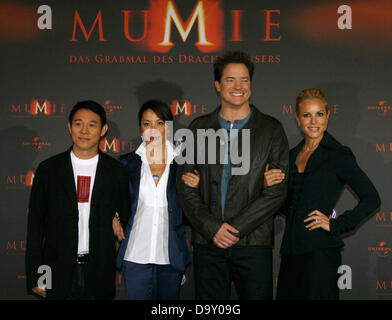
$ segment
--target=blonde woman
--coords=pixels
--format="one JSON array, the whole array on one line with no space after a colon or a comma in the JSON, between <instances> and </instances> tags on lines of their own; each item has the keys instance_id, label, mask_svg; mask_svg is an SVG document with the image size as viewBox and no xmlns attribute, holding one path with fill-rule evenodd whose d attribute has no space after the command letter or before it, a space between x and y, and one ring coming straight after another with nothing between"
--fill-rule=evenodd
<instances>
[{"instance_id":1,"label":"blonde woman","mask_svg":"<svg viewBox=\"0 0 392 320\"><path fill-rule=\"evenodd\" d=\"M304 138L299 144L290 151L289 190L286 204L282 211L286 216L286 225L280 253L282 257L278 281L277 299L339 299L339 290L337 285L338 275L337 271L341 263L340 248L344 245L339 235L353 229L370 214L380 206L380 198L373 184L357 164L355 157L349 147L343 145L327 132L327 128L330 114L326 97L322 91L312 88L301 91L296 100L296 107L295 118ZM359 199L358 204L352 209L346 211L332 219L332 212L346 183L355 192ZM279 183L285 178L281 170L274 169L265 171L265 184L269 186Z\"/></svg>"}]
</instances>

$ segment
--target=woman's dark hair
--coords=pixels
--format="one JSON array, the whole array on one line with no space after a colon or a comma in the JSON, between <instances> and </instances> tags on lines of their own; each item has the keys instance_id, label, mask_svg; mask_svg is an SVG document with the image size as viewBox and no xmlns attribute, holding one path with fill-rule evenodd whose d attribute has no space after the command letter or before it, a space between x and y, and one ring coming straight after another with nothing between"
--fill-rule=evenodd
<instances>
[{"instance_id":1,"label":"woman's dark hair","mask_svg":"<svg viewBox=\"0 0 392 320\"><path fill-rule=\"evenodd\" d=\"M167 121L173 121L173 116L170 109L167 104L159 100L147 100L141 107L138 114L139 122L139 127L141 124L142 117L144 113L144 112L150 109L151 110L158 116L158 118L166 122Z\"/></svg>"},{"instance_id":2,"label":"woman's dark hair","mask_svg":"<svg viewBox=\"0 0 392 320\"><path fill-rule=\"evenodd\" d=\"M69 123L72 124L73 119L75 115L78 110L83 109L89 110L99 115L101 124L101 128L105 125L107 121L106 118L106 113L103 107L98 103L94 101L90 100L84 100L86 101L81 101L76 104L71 111L69 115Z\"/></svg>"},{"instance_id":3,"label":"woman's dark hair","mask_svg":"<svg viewBox=\"0 0 392 320\"><path fill-rule=\"evenodd\" d=\"M234 63L238 63L243 64L247 67L249 74L250 80L252 80L253 73L254 69L254 65L249 55L243 52L239 51L230 51L219 57L215 60L214 65L214 80L220 82L222 77L223 71L227 64Z\"/></svg>"}]
</instances>

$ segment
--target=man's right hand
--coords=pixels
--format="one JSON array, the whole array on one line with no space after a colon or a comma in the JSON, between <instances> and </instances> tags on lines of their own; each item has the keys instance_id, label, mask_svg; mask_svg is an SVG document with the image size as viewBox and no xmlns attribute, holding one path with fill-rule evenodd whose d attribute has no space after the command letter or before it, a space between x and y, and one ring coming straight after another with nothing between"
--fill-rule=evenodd
<instances>
[{"instance_id":1,"label":"man's right hand","mask_svg":"<svg viewBox=\"0 0 392 320\"><path fill-rule=\"evenodd\" d=\"M43 286L43 288L41 288L37 286L37 287L32 288L32 291L36 294L44 298L46 298L46 290Z\"/></svg>"},{"instance_id":2,"label":"man's right hand","mask_svg":"<svg viewBox=\"0 0 392 320\"><path fill-rule=\"evenodd\" d=\"M228 248L235 244L239 241L239 238L232 234L237 234L240 232L239 231L227 223L226 222L222 224L222 225L214 237L213 240L215 244L216 245L221 248Z\"/></svg>"}]
</instances>

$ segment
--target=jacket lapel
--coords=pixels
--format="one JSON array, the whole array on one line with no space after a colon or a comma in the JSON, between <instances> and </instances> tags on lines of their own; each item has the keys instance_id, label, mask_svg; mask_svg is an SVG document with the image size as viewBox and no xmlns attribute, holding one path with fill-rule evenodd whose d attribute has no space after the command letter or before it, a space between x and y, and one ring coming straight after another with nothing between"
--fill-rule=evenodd
<instances>
[{"instance_id":1,"label":"jacket lapel","mask_svg":"<svg viewBox=\"0 0 392 320\"><path fill-rule=\"evenodd\" d=\"M322 139L317 149L313 152L309 158L305 168L305 173L308 173L318 169L325 164L327 157L326 149L337 148L340 146L340 143L335 140L327 131L325 131ZM292 156L292 163L296 170L297 170L296 164L296 160L297 156L301 149L304 144L304 140L303 140L294 148Z\"/></svg>"},{"instance_id":2,"label":"jacket lapel","mask_svg":"<svg viewBox=\"0 0 392 320\"><path fill-rule=\"evenodd\" d=\"M176 177L174 176L175 174L175 165L174 161L176 160L173 160L169 167L169 173L167 185L167 189L166 190L168 203L171 203L171 199L175 198L174 197L173 193L176 189L175 190L175 185Z\"/></svg>"},{"instance_id":3,"label":"jacket lapel","mask_svg":"<svg viewBox=\"0 0 392 320\"><path fill-rule=\"evenodd\" d=\"M71 152L72 148L66 152L64 153L65 157L64 166L64 170L59 170L61 171L63 176L61 180L64 184L65 192L68 197L70 201L73 205L77 205L76 191L75 182L73 171L70 152Z\"/></svg>"},{"instance_id":4,"label":"jacket lapel","mask_svg":"<svg viewBox=\"0 0 392 320\"><path fill-rule=\"evenodd\" d=\"M215 181L220 184L222 174L223 164L224 159L220 159L220 146L221 140L219 137L216 141L216 152L215 150L216 162L210 165L212 167L217 167L209 171L211 174L211 181ZM212 129L216 132L221 129L222 129L219 122L218 118L218 114L222 107L218 107L214 112L215 116L212 119L210 123L205 126L205 130ZM205 144L205 164L208 165L208 158L209 154L208 145L209 143L206 137ZM200 142L195 139L195 149L193 150L198 150L200 146ZM197 156L195 153L195 160Z\"/></svg>"},{"instance_id":5,"label":"jacket lapel","mask_svg":"<svg viewBox=\"0 0 392 320\"><path fill-rule=\"evenodd\" d=\"M135 199L139 199L140 182L142 162L140 156L139 156L135 154L135 160L128 163L128 168L130 183L130 187L132 195ZM136 213L137 205L138 201L132 201L132 216Z\"/></svg>"},{"instance_id":6,"label":"jacket lapel","mask_svg":"<svg viewBox=\"0 0 392 320\"><path fill-rule=\"evenodd\" d=\"M333 149L337 149L341 147L342 145L336 140L326 131L325 131L322 139L319 146L312 155L308 162L307 168L308 166L309 168L310 169L305 171L309 172L315 170L319 168L325 164L329 157L329 153L328 150Z\"/></svg>"},{"instance_id":7,"label":"jacket lapel","mask_svg":"<svg viewBox=\"0 0 392 320\"><path fill-rule=\"evenodd\" d=\"M323 151L320 143L319 147L317 147L315 151L311 154L306 164L306 166L304 172L306 174L313 171L317 169L322 165L323 165L324 158L323 156L324 152ZM305 140L303 139L292 151L291 155L289 156L291 157L290 162L290 171L291 173L298 172L298 168L296 162L297 157L302 148L304 144Z\"/></svg>"},{"instance_id":8,"label":"jacket lapel","mask_svg":"<svg viewBox=\"0 0 392 320\"><path fill-rule=\"evenodd\" d=\"M252 113L249 119L238 133L236 140L237 146L237 150L233 151L238 155L236 156L243 158L246 156L250 159L254 159L255 157L254 153L257 148L252 148L251 146L257 146L257 139L260 139L259 131L260 127L260 119L258 119L257 112L256 108L252 105L250 105L251 111ZM242 154L243 142L243 137L244 129L250 130L249 150L247 150L250 154ZM235 164L231 163L231 167L235 167L240 168L243 164L241 163ZM229 179L239 179L241 175L234 175ZM234 141L231 145L232 149L234 146ZM251 163L248 164L251 166Z\"/></svg>"},{"instance_id":9,"label":"jacket lapel","mask_svg":"<svg viewBox=\"0 0 392 320\"><path fill-rule=\"evenodd\" d=\"M319 167L323 165L325 158L324 160L324 156L325 154L323 149L320 145L311 155L309 158L305 168L305 173L308 173L318 169Z\"/></svg>"},{"instance_id":10,"label":"jacket lapel","mask_svg":"<svg viewBox=\"0 0 392 320\"><path fill-rule=\"evenodd\" d=\"M94 208L96 203L100 199L102 199L102 195L105 189L105 175L110 173L107 171L109 170L105 170L105 160L103 155L101 151L99 151L99 157L98 161L95 175L94 182L91 199L91 208ZM93 213L93 210L90 210L90 214Z\"/></svg>"}]
</instances>

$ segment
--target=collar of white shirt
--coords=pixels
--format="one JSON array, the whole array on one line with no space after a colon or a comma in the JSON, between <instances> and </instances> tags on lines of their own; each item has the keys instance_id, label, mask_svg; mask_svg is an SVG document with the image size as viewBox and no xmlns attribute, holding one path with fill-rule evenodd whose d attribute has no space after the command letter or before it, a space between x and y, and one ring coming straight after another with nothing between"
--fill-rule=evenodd
<instances>
[{"instance_id":1,"label":"collar of white shirt","mask_svg":"<svg viewBox=\"0 0 392 320\"><path fill-rule=\"evenodd\" d=\"M168 140L165 141L167 159L166 163L170 164L173 160L174 158L180 154L181 146L175 148L172 143ZM147 146L145 141L142 142L142 143L135 152L137 154L141 157L142 162L147 163L148 163L147 156L146 157L147 150Z\"/></svg>"}]
</instances>

